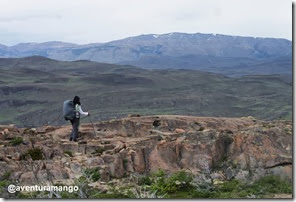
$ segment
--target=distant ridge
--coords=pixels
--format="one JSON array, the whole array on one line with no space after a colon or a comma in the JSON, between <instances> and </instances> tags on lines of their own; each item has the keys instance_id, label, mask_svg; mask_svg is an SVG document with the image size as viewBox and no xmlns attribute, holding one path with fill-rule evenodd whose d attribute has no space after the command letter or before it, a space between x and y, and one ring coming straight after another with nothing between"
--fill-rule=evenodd
<instances>
[{"instance_id":1,"label":"distant ridge","mask_svg":"<svg viewBox=\"0 0 296 202\"><path fill-rule=\"evenodd\" d=\"M135 65L140 67L161 69L166 68L189 69L195 69L221 73L232 76L238 76L248 74L282 74L291 75L292 71L292 42L285 39L233 36L217 34L206 34L198 33L192 34L175 32L164 34L148 34L136 36L104 43L96 43L80 45L55 41L42 43L24 43L9 47L0 45L0 57L24 57L36 55L64 61L87 60L106 63ZM271 62L273 67L269 68Z\"/></svg>"}]
</instances>

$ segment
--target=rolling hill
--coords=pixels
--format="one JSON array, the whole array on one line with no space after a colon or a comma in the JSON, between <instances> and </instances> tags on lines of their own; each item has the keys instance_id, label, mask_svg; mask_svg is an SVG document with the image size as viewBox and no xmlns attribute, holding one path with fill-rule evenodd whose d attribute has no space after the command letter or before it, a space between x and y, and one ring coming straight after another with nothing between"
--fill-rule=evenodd
<instances>
[{"instance_id":1,"label":"rolling hill","mask_svg":"<svg viewBox=\"0 0 296 202\"><path fill-rule=\"evenodd\" d=\"M38 56L23 58L0 58L0 108L0 124L7 124L13 123L19 126L61 125L68 123L62 119L62 104L64 100L71 99L76 95L81 96L82 108L86 111L90 110L94 120L103 120L124 117L130 114L152 115L161 114L172 114L202 116L231 117L253 116L257 118L269 120L280 119L292 119L292 82L281 75L253 75L231 78L220 74L184 69L156 69L152 70L139 68L129 65L119 65L100 63L83 60L71 62L54 60Z\"/></svg>"}]
</instances>

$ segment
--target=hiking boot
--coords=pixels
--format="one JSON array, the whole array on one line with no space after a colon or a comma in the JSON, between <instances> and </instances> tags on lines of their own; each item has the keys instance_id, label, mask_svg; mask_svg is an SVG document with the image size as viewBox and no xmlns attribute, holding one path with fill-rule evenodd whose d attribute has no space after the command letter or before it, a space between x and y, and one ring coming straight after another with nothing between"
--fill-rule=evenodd
<instances>
[{"instance_id":1,"label":"hiking boot","mask_svg":"<svg viewBox=\"0 0 296 202\"><path fill-rule=\"evenodd\" d=\"M77 138L76 138L72 140L75 142L77 142Z\"/></svg>"},{"instance_id":2,"label":"hiking boot","mask_svg":"<svg viewBox=\"0 0 296 202\"><path fill-rule=\"evenodd\" d=\"M69 139L69 141L72 141L73 140L71 136Z\"/></svg>"}]
</instances>

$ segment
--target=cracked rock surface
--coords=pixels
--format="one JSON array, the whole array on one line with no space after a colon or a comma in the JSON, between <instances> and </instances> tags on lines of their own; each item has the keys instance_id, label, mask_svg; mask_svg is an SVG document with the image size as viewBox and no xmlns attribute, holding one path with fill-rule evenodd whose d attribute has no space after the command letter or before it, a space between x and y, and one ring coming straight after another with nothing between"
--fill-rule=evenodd
<instances>
[{"instance_id":1,"label":"cracked rock surface","mask_svg":"<svg viewBox=\"0 0 296 202\"><path fill-rule=\"evenodd\" d=\"M98 168L100 172L100 181L107 182L112 178L121 178L132 173L144 174L162 169L169 172L174 172L180 170L187 170L197 175L201 174L206 175L213 179L235 179L251 181L267 175L276 175L292 181L292 121L264 121L256 120L251 117L231 118L198 117L165 115L161 116L132 117L95 123L96 136L92 124L81 124L78 142L69 142L70 125L58 127L46 126L38 128L17 128L12 125L0 125L0 176L11 171L10 179L20 184L27 185L47 182L69 184L81 176L83 171L87 168ZM17 138L22 139L21 143L15 143Z\"/></svg>"}]
</instances>

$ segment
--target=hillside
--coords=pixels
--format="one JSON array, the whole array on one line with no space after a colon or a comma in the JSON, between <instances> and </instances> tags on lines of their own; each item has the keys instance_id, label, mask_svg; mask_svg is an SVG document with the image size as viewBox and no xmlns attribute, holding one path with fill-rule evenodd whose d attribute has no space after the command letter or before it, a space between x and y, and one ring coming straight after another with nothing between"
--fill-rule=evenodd
<instances>
[{"instance_id":1,"label":"hillside","mask_svg":"<svg viewBox=\"0 0 296 202\"><path fill-rule=\"evenodd\" d=\"M19 59L15 58L0 59L0 108L0 124L14 124L21 126L61 125L66 123L61 116L62 104L65 99L72 99L76 95L81 96L82 108L86 111L90 110L94 120L103 120L122 117L132 114L150 115L161 114L172 114L202 116L232 117L253 116L264 120L287 119L292 119L292 81L281 75L257 75L232 78L217 74L191 70L177 69L149 70L127 65L115 65L86 61L64 62L37 56Z\"/></svg>"},{"instance_id":2,"label":"hillside","mask_svg":"<svg viewBox=\"0 0 296 202\"><path fill-rule=\"evenodd\" d=\"M196 117L184 116L148 116L146 117L132 117L95 123L95 129L89 124L82 124L78 143L69 141L70 126L63 126L59 127L45 126L37 128L17 128L12 125L8 126L0 125L0 164L1 196L7 198L53 198L156 198L264 198L268 197L277 198L283 197L292 198L292 121L265 121L257 120L251 117L239 118ZM8 184L23 185L75 185L79 187L79 192L69 193L52 192L48 193L22 193L10 194L5 191Z\"/></svg>"},{"instance_id":3,"label":"hillside","mask_svg":"<svg viewBox=\"0 0 296 202\"><path fill-rule=\"evenodd\" d=\"M284 39L232 36L216 34L207 34L197 33L193 34L183 33L169 33L160 35L152 34L142 35L104 43L98 43L82 45L60 42L30 43L24 43L9 47L5 46L0 46L0 57L24 57L37 55L59 60L67 61L82 60L88 60L105 63L134 65L147 68L165 69L166 68L203 70L219 73L230 76L237 76L253 74L283 74L292 76L292 42Z\"/></svg>"}]
</instances>

